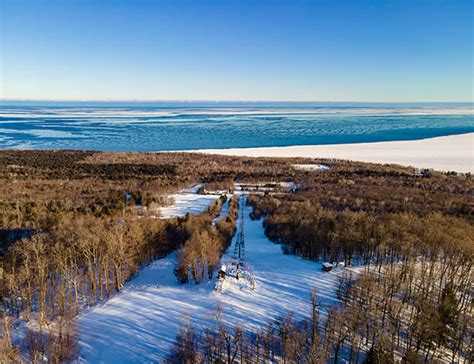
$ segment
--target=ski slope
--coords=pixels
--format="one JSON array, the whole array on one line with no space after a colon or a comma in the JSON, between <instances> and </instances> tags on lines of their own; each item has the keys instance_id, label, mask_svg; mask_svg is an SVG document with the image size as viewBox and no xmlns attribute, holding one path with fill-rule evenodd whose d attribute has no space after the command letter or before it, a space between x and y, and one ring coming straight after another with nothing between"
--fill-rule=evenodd
<instances>
[{"instance_id":1,"label":"ski slope","mask_svg":"<svg viewBox=\"0 0 474 364\"><path fill-rule=\"evenodd\" d=\"M214 290L216 279L197 285L193 284L179 285L173 271L175 263L175 253L154 262L143 269L135 279L127 284L124 290L102 305L93 308L79 316L81 362L96 363L124 363L162 361L166 358L175 340L177 329L183 324L189 322L200 327L214 324L217 305L221 307L223 320L230 325L238 323L247 328L265 326L270 320L275 319L289 312L293 312L296 317L308 316L310 292L316 287L323 312L330 305L336 302L337 279L343 268L337 269L330 273L322 273L320 263L304 260L296 256L282 254L280 246L269 241L263 233L262 221L252 221L249 217L250 207L244 206L244 218L245 254L248 265L252 268L256 281L256 289L252 290L234 279L226 278L221 292ZM222 262L232 260L233 245L223 257Z\"/></svg>"},{"instance_id":2,"label":"ski slope","mask_svg":"<svg viewBox=\"0 0 474 364\"><path fill-rule=\"evenodd\" d=\"M198 190L201 188L202 184L197 184L189 188L167 197L173 200L172 204L168 206L164 206L157 209L161 219L167 219L175 217L180 217L184 216L188 213L193 215L197 215L203 213L215 201L220 198L220 194L197 194Z\"/></svg>"}]
</instances>

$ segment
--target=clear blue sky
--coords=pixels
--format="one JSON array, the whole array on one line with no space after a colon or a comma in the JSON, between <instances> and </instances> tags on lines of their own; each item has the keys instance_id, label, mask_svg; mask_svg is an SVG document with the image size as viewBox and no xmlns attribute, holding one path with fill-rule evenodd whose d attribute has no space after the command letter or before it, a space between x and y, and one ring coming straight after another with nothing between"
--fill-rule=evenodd
<instances>
[{"instance_id":1,"label":"clear blue sky","mask_svg":"<svg viewBox=\"0 0 474 364\"><path fill-rule=\"evenodd\" d=\"M1 74L0 97L5 99L94 100L203 100L370 101L471 101L473 96L473 6L471 0L405 0L391 1L337 0L319 1L171 0L167 1L111 0L0 0L1 6Z\"/></svg>"}]
</instances>

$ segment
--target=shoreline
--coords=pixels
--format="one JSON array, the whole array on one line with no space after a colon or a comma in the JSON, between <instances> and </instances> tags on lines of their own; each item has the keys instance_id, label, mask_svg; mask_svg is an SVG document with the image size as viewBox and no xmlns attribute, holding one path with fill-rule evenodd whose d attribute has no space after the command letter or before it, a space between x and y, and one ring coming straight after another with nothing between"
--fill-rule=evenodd
<instances>
[{"instance_id":1,"label":"shoreline","mask_svg":"<svg viewBox=\"0 0 474 364\"><path fill-rule=\"evenodd\" d=\"M407 141L396 141L365 143L319 145L303 145L276 147L239 148L219 149L209 149L189 150L181 152L210 154L234 156L254 157L307 158L337 159L386 164L398 164L404 166L410 166L418 168L426 168L443 171L454 171L462 173L474 173L474 133L462 134Z\"/></svg>"}]
</instances>

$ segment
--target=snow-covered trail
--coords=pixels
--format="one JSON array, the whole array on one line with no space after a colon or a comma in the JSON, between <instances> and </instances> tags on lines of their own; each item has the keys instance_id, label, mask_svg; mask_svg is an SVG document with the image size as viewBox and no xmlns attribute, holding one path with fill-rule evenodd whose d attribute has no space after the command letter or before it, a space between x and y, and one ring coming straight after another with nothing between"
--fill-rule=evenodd
<instances>
[{"instance_id":1,"label":"snow-covered trail","mask_svg":"<svg viewBox=\"0 0 474 364\"><path fill-rule=\"evenodd\" d=\"M319 263L304 260L295 256L282 254L280 246L271 242L265 237L261 221L252 221L249 217L250 207L244 206L244 225L246 260L253 270L257 285L255 290L241 289L234 279L227 277L222 291L214 290L215 280L199 285L191 284L179 285L173 272L175 261L175 253L154 262L142 270L138 276L128 284L124 290L102 305L95 307L81 315L78 320L80 331L81 361L95 363L161 362L168 355L176 336L177 329L184 323L190 321L196 326L212 325L215 321L216 306L221 305L223 319L230 325L238 323L246 327L263 327L271 320L290 312L294 313L296 317L309 315L309 299L312 288L316 288L322 304L326 306L336 302L336 289L338 272L323 273ZM233 246L223 257L223 261L230 260L233 250Z\"/></svg>"}]
</instances>

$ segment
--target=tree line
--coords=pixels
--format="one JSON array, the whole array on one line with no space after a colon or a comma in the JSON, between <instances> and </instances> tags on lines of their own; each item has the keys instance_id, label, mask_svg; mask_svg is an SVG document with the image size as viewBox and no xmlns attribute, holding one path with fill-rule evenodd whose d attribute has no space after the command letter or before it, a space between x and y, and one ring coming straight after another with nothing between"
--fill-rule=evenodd
<instances>
[{"instance_id":1,"label":"tree line","mask_svg":"<svg viewBox=\"0 0 474 364\"><path fill-rule=\"evenodd\" d=\"M226 197L219 199L210 209L210 215L199 217L199 224L195 224L192 228L188 230L187 238L177 254L177 262L175 273L181 283L186 283L191 280L198 284L205 278L211 279L215 270L218 266L221 256L228 247L235 232L239 206L238 200L238 196L233 196L228 203L228 212L225 217L217 219L216 214L219 214ZM216 219L214 225L211 220L212 218Z\"/></svg>"}]
</instances>

